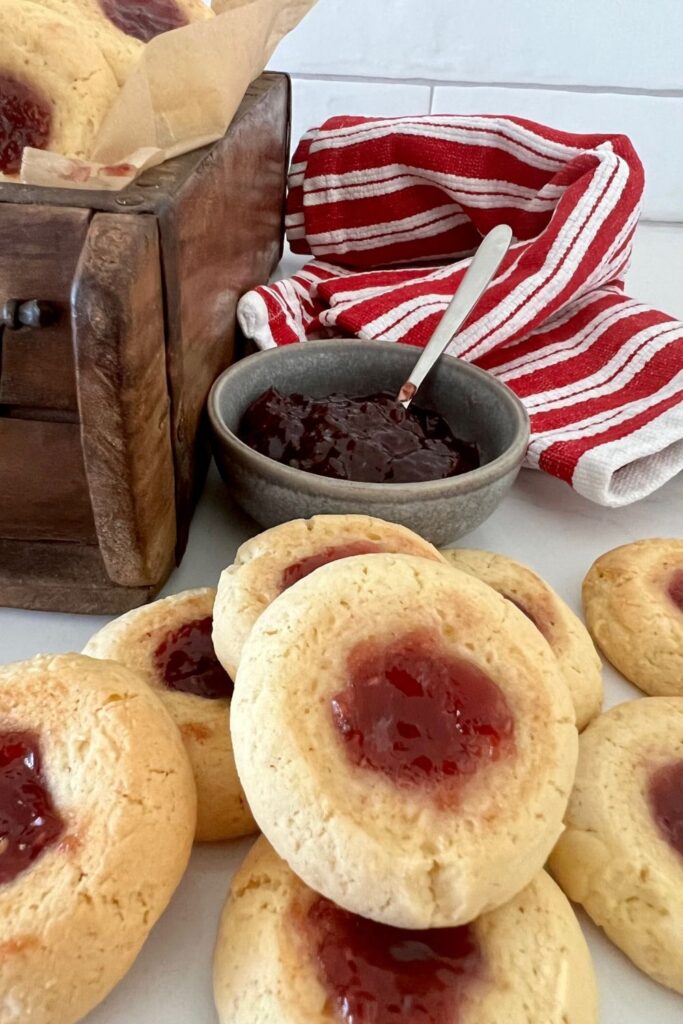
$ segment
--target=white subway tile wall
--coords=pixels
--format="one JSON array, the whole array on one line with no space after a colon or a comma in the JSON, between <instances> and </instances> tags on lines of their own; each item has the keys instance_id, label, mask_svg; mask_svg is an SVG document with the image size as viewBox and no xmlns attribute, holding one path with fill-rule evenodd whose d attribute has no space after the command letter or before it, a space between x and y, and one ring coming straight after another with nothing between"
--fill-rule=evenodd
<instances>
[{"instance_id":1,"label":"white subway tile wall","mask_svg":"<svg viewBox=\"0 0 683 1024\"><path fill-rule=\"evenodd\" d=\"M600 0L572 0L571 4L552 0L321 0L278 49L270 66L293 75L293 139L333 114L385 115L423 112L512 113L571 130L629 134L645 165L647 182L643 216L648 220L683 222L683 63L679 56L683 34L683 0Z\"/></svg>"},{"instance_id":2,"label":"white subway tile wall","mask_svg":"<svg viewBox=\"0 0 683 1024\"><path fill-rule=\"evenodd\" d=\"M434 90L432 111L437 112L513 114L574 132L619 133L630 137L646 169L646 186L643 205L643 216L649 220L683 220L683 98L675 98L608 92L593 93L535 88L469 87L438 86ZM674 130L678 119L678 131Z\"/></svg>"},{"instance_id":3,"label":"white subway tile wall","mask_svg":"<svg viewBox=\"0 0 683 1024\"><path fill-rule=\"evenodd\" d=\"M385 83L366 81L339 81L331 80L319 81L293 79L292 129L292 140L294 145L304 132L310 128L319 125L332 116L346 114L388 116L400 116L406 114L426 114L430 112L431 91L428 86L400 82L392 83L390 87Z\"/></svg>"}]
</instances>

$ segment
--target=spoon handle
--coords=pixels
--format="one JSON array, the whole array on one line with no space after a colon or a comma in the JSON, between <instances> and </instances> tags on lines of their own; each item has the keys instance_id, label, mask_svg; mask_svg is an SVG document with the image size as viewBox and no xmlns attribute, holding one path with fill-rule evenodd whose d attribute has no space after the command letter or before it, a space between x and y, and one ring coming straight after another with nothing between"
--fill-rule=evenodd
<instances>
[{"instance_id":1,"label":"spoon handle","mask_svg":"<svg viewBox=\"0 0 683 1024\"><path fill-rule=\"evenodd\" d=\"M511 228L507 225L497 225L483 239L460 285L408 378L399 392L397 400L407 409L422 383L455 335L477 304L493 278L507 252L513 237Z\"/></svg>"}]
</instances>

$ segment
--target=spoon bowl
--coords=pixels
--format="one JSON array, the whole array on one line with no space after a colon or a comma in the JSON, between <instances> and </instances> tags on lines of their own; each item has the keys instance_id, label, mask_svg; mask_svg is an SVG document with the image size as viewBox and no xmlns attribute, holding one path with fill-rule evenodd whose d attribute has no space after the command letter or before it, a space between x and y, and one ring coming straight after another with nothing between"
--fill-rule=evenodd
<instances>
[{"instance_id":1,"label":"spoon bowl","mask_svg":"<svg viewBox=\"0 0 683 1024\"><path fill-rule=\"evenodd\" d=\"M527 413L513 392L485 371L446 355L421 389L421 404L445 417L457 437L477 443L482 466L470 472L440 480L411 483L360 483L324 477L281 464L245 445L236 434L242 417L251 402L272 386L284 393L300 392L313 398L324 398L335 392L356 395L390 389L397 392L415 362L415 348L406 345L343 339L331 339L273 349L248 357L228 369L215 381L208 403L216 462L232 496L262 527L323 513L364 513L408 526L435 544L446 544L475 529L494 511L516 478L528 444L529 428Z\"/></svg>"}]
</instances>

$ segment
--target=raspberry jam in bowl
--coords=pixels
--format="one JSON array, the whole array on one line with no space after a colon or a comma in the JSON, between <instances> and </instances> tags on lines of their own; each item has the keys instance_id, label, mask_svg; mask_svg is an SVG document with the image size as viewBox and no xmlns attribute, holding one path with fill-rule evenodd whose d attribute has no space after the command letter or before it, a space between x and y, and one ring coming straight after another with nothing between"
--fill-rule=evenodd
<instances>
[{"instance_id":1,"label":"raspberry jam in bowl","mask_svg":"<svg viewBox=\"0 0 683 1024\"><path fill-rule=\"evenodd\" d=\"M263 527L318 514L366 514L405 525L437 545L451 542L476 528L494 511L515 480L528 445L529 421L521 402L505 385L478 367L444 355L413 402L421 418L418 442L409 431L408 444L417 446L405 456L405 434L388 435L384 426L395 427L390 410L379 408L406 381L418 354L413 346L345 339L330 339L273 349L244 358L226 371L215 381L208 403L216 461L232 497ZM379 413L390 413L378 420L376 452L372 452L375 435L366 422L361 424L365 466L372 463L372 473L361 480L342 437L331 457L323 460L323 473L313 463L319 452L313 451L311 460L291 460L276 437L285 420L290 437L296 435L298 405L314 427L317 412L328 430L331 395L361 400L361 414L368 420L363 398L383 396L378 402ZM301 397L283 411L280 401L260 402L265 394ZM346 409L342 420L351 422L355 413ZM333 417L338 421L339 401L334 399ZM260 413L249 421L249 409ZM406 426L399 414L399 428ZM331 465L336 475L327 475Z\"/></svg>"}]
</instances>

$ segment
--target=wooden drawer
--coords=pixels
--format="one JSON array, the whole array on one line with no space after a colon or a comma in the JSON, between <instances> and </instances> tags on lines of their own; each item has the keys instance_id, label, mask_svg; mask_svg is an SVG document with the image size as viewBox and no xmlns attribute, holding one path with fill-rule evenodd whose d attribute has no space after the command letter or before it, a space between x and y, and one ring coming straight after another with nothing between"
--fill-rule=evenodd
<instances>
[{"instance_id":1,"label":"wooden drawer","mask_svg":"<svg viewBox=\"0 0 683 1024\"><path fill-rule=\"evenodd\" d=\"M97 543L97 537L85 470L79 424L0 418L0 537L27 540L58 540Z\"/></svg>"},{"instance_id":2,"label":"wooden drawer","mask_svg":"<svg viewBox=\"0 0 683 1024\"><path fill-rule=\"evenodd\" d=\"M214 378L234 359L236 302L245 291L266 280L281 256L289 131L290 91L288 77L267 72L252 84L226 135L215 143L154 168L120 193L30 187L0 182L0 604L96 612L121 611L155 595L184 551L191 516L210 458L204 403ZM38 300L48 305L42 327L25 327L28 300Z\"/></svg>"},{"instance_id":3,"label":"wooden drawer","mask_svg":"<svg viewBox=\"0 0 683 1024\"><path fill-rule=\"evenodd\" d=\"M52 303L56 317L54 324L39 330L6 331L3 340L0 379L0 406L77 412L77 401L71 323L70 298L72 283L91 219L91 210L30 205L3 204L0 219L0 306L10 299L40 299Z\"/></svg>"}]
</instances>

